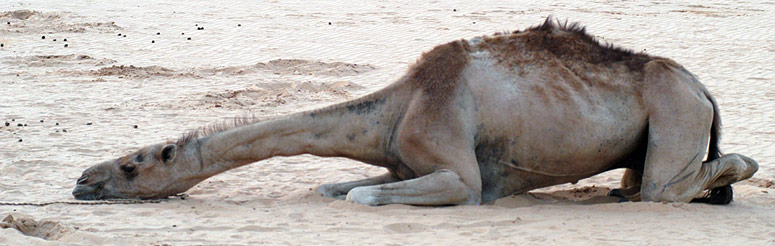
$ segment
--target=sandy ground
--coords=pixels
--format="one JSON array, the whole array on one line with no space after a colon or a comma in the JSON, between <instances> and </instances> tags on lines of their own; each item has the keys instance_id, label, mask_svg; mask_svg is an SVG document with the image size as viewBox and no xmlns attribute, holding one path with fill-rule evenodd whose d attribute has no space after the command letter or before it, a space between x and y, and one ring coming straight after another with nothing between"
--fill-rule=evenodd
<instances>
[{"instance_id":1,"label":"sandy ground","mask_svg":"<svg viewBox=\"0 0 775 246\"><path fill-rule=\"evenodd\" d=\"M614 171L583 180L578 184L553 187L479 206L423 207L396 205L369 207L320 197L313 190L318 184L351 180L381 174L380 169L344 159L303 156L270 159L213 177L188 191L190 197L153 204L99 205L0 206L0 219L22 230L0 229L0 245L120 244L141 245L287 244L292 245L329 244L347 245L572 244L616 245L691 244L775 245L775 112L775 4L771 1L648 1L605 1L558 3L540 1L477 3L464 1L426 4L410 1L331 3L300 1L270 1L238 4L225 1L183 1L149 4L132 1L13 1L0 2L0 135L0 202L34 202L73 201L70 193L83 168L130 151L137 147L177 137L187 130L240 115L268 117L319 107L351 99L389 85L423 52L442 42L538 25L548 14L581 22L601 40L677 60L700 78L719 101L725 126L722 148L727 152L740 152L759 161L761 168L752 180L735 184L735 201L726 207L697 204L618 203L603 196L611 188L617 187L621 171Z\"/></svg>"}]
</instances>

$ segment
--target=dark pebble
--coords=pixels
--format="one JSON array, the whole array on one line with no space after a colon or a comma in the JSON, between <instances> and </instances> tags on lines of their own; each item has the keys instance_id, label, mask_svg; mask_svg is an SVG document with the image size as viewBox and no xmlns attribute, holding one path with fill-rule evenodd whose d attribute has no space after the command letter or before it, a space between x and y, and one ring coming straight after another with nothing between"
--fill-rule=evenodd
<instances>
[{"instance_id":1,"label":"dark pebble","mask_svg":"<svg viewBox=\"0 0 775 246\"><path fill-rule=\"evenodd\" d=\"M119 33L118 34L119 37L123 35Z\"/></svg>"},{"instance_id":2,"label":"dark pebble","mask_svg":"<svg viewBox=\"0 0 775 246\"><path fill-rule=\"evenodd\" d=\"M151 43L155 43L155 41L153 39Z\"/></svg>"},{"instance_id":3,"label":"dark pebble","mask_svg":"<svg viewBox=\"0 0 775 246\"><path fill-rule=\"evenodd\" d=\"M127 37L125 34L121 37Z\"/></svg>"},{"instance_id":4,"label":"dark pebble","mask_svg":"<svg viewBox=\"0 0 775 246\"><path fill-rule=\"evenodd\" d=\"M7 22L8 25L10 25L10 22Z\"/></svg>"},{"instance_id":5,"label":"dark pebble","mask_svg":"<svg viewBox=\"0 0 775 246\"><path fill-rule=\"evenodd\" d=\"M5 122L5 126L7 127L11 125L10 124L9 122Z\"/></svg>"},{"instance_id":6,"label":"dark pebble","mask_svg":"<svg viewBox=\"0 0 775 246\"><path fill-rule=\"evenodd\" d=\"M68 42L67 41L66 37L65 39L63 39L64 42Z\"/></svg>"},{"instance_id":7,"label":"dark pebble","mask_svg":"<svg viewBox=\"0 0 775 246\"><path fill-rule=\"evenodd\" d=\"M198 26L198 24L195 24L195 26Z\"/></svg>"},{"instance_id":8,"label":"dark pebble","mask_svg":"<svg viewBox=\"0 0 775 246\"><path fill-rule=\"evenodd\" d=\"M28 125L26 123L22 125L26 127Z\"/></svg>"},{"instance_id":9,"label":"dark pebble","mask_svg":"<svg viewBox=\"0 0 775 246\"><path fill-rule=\"evenodd\" d=\"M473 24L476 24L476 22L473 22Z\"/></svg>"},{"instance_id":10,"label":"dark pebble","mask_svg":"<svg viewBox=\"0 0 775 246\"><path fill-rule=\"evenodd\" d=\"M21 123L18 123L17 126L20 127L25 126Z\"/></svg>"},{"instance_id":11,"label":"dark pebble","mask_svg":"<svg viewBox=\"0 0 775 246\"><path fill-rule=\"evenodd\" d=\"M60 130L55 130L56 133L60 132L58 131Z\"/></svg>"},{"instance_id":12,"label":"dark pebble","mask_svg":"<svg viewBox=\"0 0 775 246\"><path fill-rule=\"evenodd\" d=\"M204 27L198 27L197 30L204 30Z\"/></svg>"},{"instance_id":13,"label":"dark pebble","mask_svg":"<svg viewBox=\"0 0 775 246\"><path fill-rule=\"evenodd\" d=\"M68 47L68 44L64 44L64 47Z\"/></svg>"},{"instance_id":14,"label":"dark pebble","mask_svg":"<svg viewBox=\"0 0 775 246\"><path fill-rule=\"evenodd\" d=\"M41 123L45 122L43 121L45 120L40 120Z\"/></svg>"},{"instance_id":15,"label":"dark pebble","mask_svg":"<svg viewBox=\"0 0 775 246\"><path fill-rule=\"evenodd\" d=\"M181 35L184 35L184 33L181 33Z\"/></svg>"},{"instance_id":16,"label":"dark pebble","mask_svg":"<svg viewBox=\"0 0 775 246\"><path fill-rule=\"evenodd\" d=\"M328 25L332 25L332 23L330 22L328 22Z\"/></svg>"},{"instance_id":17,"label":"dark pebble","mask_svg":"<svg viewBox=\"0 0 775 246\"><path fill-rule=\"evenodd\" d=\"M89 122L85 125L92 125L94 123L91 122Z\"/></svg>"},{"instance_id":18,"label":"dark pebble","mask_svg":"<svg viewBox=\"0 0 775 246\"><path fill-rule=\"evenodd\" d=\"M23 139L19 139L18 142L23 142Z\"/></svg>"},{"instance_id":19,"label":"dark pebble","mask_svg":"<svg viewBox=\"0 0 775 246\"><path fill-rule=\"evenodd\" d=\"M45 39L45 36L42 36L42 39Z\"/></svg>"},{"instance_id":20,"label":"dark pebble","mask_svg":"<svg viewBox=\"0 0 775 246\"><path fill-rule=\"evenodd\" d=\"M58 39L54 39L51 41L56 41Z\"/></svg>"},{"instance_id":21,"label":"dark pebble","mask_svg":"<svg viewBox=\"0 0 775 246\"><path fill-rule=\"evenodd\" d=\"M191 40L191 37L188 37L187 40Z\"/></svg>"},{"instance_id":22,"label":"dark pebble","mask_svg":"<svg viewBox=\"0 0 775 246\"><path fill-rule=\"evenodd\" d=\"M15 119L12 119L12 121L15 121Z\"/></svg>"},{"instance_id":23,"label":"dark pebble","mask_svg":"<svg viewBox=\"0 0 775 246\"><path fill-rule=\"evenodd\" d=\"M137 129L138 127L138 125L133 125L133 128Z\"/></svg>"},{"instance_id":24,"label":"dark pebble","mask_svg":"<svg viewBox=\"0 0 775 246\"><path fill-rule=\"evenodd\" d=\"M160 35L160 32L157 32L156 35Z\"/></svg>"},{"instance_id":25,"label":"dark pebble","mask_svg":"<svg viewBox=\"0 0 775 246\"><path fill-rule=\"evenodd\" d=\"M176 225L172 225L172 227L176 227Z\"/></svg>"},{"instance_id":26,"label":"dark pebble","mask_svg":"<svg viewBox=\"0 0 775 246\"><path fill-rule=\"evenodd\" d=\"M454 9L453 8L453 12L456 12L458 10Z\"/></svg>"},{"instance_id":27,"label":"dark pebble","mask_svg":"<svg viewBox=\"0 0 775 246\"><path fill-rule=\"evenodd\" d=\"M0 47L3 47L5 45L1 43L0 42Z\"/></svg>"},{"instance_id":28,"label":"dark pebble","mask_svg":"<svg viewBox=\"0 0 775 246\"><path fill-rule=\"evenodd\" d=\"M59 125L58 121L57 123L55 123L56 126L60 126Z\"/></svg>"},{"instance_id":29,"label":"dark pebble","mask_svg":"<svg viewBox=\"0 0 775 246\"><path fill-rule=\"evenodd\" d=\"M67 132L67 130L66 129L62 129L62 132Z\"/></svg>"},{"instance_id":30,"label":"dark pebble","mask_svg":"<svg viewBox=\"0 0 775 246\"><path fill-rule=\"evenodd\" d=\"M241 27L241 24L236 25L239 27Z\"/></svg>"}]
</instances>

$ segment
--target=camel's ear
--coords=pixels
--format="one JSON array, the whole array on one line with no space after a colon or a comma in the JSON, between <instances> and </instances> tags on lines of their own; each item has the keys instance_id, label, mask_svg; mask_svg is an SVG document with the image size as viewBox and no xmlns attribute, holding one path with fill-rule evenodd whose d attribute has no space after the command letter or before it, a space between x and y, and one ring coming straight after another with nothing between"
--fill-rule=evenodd
<instances>
[{"instance_id":1,"label":"camel's ear","mask_svg":"<svg viewBox=\"0 0 775 246\"><path fill-rule=\"evenodd\" d=\"M160 161L166 164L170 164L175 159L177 150L177 145L173 144L168 144L164 146L160 152L161 153L157 156L159 160Z\"/></svg>"}]
</instances>

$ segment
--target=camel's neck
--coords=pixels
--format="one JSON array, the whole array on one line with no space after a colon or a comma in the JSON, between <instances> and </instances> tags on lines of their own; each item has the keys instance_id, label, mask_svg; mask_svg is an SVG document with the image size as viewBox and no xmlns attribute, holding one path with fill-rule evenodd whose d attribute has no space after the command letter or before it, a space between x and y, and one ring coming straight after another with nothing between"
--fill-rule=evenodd
<instances>
[{"instance_id":1,"label":"camel's neck","mask_svg":"<svg viewBox=\"0 0 775 246\"><path fill-rule=\"evenodd\" d=\"M202 139L202 155L204 171L210 176L230 169L276 156L290 156L304 154L323 156L345 157L377 165L387 164L392 161L390 147L391 136L403 113L407 100L396 97L398 86L392 86L359 99L321 109L299 113L278 119L251 124L214 134Z\"/></svg>"}]
</instances>

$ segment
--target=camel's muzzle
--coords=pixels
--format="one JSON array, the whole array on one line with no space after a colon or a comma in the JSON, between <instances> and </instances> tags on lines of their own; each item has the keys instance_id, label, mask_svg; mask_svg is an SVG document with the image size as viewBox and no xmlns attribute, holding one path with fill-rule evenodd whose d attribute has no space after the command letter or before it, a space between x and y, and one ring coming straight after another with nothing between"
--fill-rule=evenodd
<instances>
[{"instance_id":1,"label":"camel's muzzle","mask_svg":"<svg viewBox=\"0 0 775 246\"><path fill-rule=\"evenodd\" d=\"M82 182L80 178L79 181L72 193L75 198L79 200L92 200L105 199L102 191L102 185L98 183L96 184L89 184Z\"/></svg>"}]
</instances>

